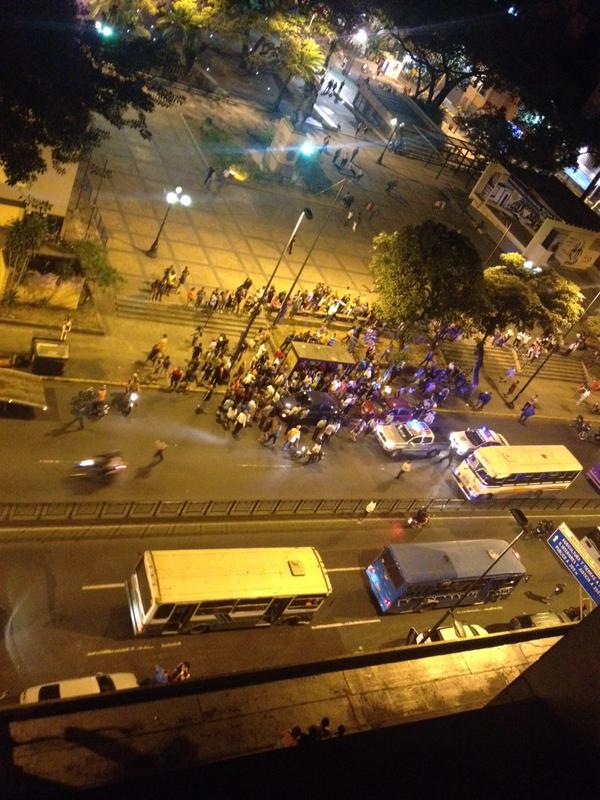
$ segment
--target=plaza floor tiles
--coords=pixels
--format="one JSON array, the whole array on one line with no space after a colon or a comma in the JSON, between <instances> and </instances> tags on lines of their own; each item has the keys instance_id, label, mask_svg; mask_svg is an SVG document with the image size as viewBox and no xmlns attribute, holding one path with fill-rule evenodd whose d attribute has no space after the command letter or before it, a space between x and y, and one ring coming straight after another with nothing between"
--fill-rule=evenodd
<instances>
[{"instance_id":1,"label":"plaza floor tiles","mask_svg":"<svg viewBox=\"0 0 600 800\"><path fill-rule=\"evenodd\" d=\"M206 254L211 265L216 268L238 269L242 270L242 265L235 252L231 250L227 250L214 248L206 248Z\"/></svg>"},{"instance_id":2,"label":"plaza floor tiles","mask_svg":"<svg viewBox=\"0 0 600 800\"><path fill-rule=\"evenodd\" d=\"M270 257L275 259L279 257L280 251L275 245L267 241L251 238L247 238L246 241L249 245L254 255L260 258L266 258ZM282 247L285 243L285 242L282 243Z\"/></svg>"},{"instance_id":3,"label":"plaza floor tiles","mask_svg":"<svg viewBox=\"0 0 600 800\"><path fill-rule=\"evenodd\" d=\"M214 263L205 249L197 245L188 244L183 242L176 242L169 239L169 248L174 259L183 263L190 263L205 264Z\"/></svg>"},{"instance_id":4,"label":"plaza floor tiles","mask_svg":"<svg viewBox=\"0 0 600 800\"><path fill-rule=\"evenodd\" d=\"M173 241L191 244L197 244L200 242L192 224L181 224L169 219L165 227L169 239Z\"/></svg>"}]
</instances>

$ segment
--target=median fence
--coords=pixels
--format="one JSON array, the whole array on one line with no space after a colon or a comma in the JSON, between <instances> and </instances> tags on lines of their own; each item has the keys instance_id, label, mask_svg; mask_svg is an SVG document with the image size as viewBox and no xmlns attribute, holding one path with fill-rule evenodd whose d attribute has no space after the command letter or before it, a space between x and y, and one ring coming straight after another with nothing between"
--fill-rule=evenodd
<instances>
[{"instance_id":1,"label":"median fence","mask_svg":"<svg viewBox=\"0 0 600 800\"><path fill-rule=\"evenodd\" d=\"M473 516L510 509L516 506L530 513L565 513L600 512L600 498L513 498L475 503L460 498L406 499L368 497L361 499L211 500L188 500L124 501L120 502L96 501L53 503L0 503L0 527L52 525L78 525L90 523L115 523L122 524L191 522L201 520L220 520L243 519L361 517L382 518L406 515L423 506L431 512ZM377 505L371 513L367 513L367 506L373 502Z\"/></svg>"}]
</instances>

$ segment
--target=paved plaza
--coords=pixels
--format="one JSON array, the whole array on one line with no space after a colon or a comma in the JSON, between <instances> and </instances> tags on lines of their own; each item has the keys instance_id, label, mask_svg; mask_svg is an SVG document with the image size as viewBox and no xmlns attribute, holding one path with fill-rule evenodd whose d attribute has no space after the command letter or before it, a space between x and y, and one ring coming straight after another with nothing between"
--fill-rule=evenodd
<instances>
[{"instance_id":1,"label":"paved plaza","mask_svg":"<svg viewBox=\"0 0 600 800\"><path fill-rule=\"evenodd\" d=\"M254 106L238 101L224 105L208 98L188 97L183 105L157 110L149 120L153 139L144 141L135 130L115 130L93 160L98 164L106 163L111 175L102 183L97 204L110 237L108 245L111 260L127 281L121 291L124 296L136 296L172 262L178 270L187 265L191 271L188 285L233 288L249 276L260 286L270 274L303 207L310 206L315 218L300 229L292 256L286 254L278 271L277 288L289 285L318 232L333 199L275 185L229 183L208 188L203 185L208 163L187 122L211 117L219 125L220 115L239 114L251 120L262 113ZM310 287L320 280L338 290L350 289L353 294L368 296L373 288L368 266L373 236L381 230L390 230L437 215L440 220L459 229L472 238L484 256L491 248L488 238L476 233L464 210L466 195L464 177L445 172L437 179L438 168L386 152L383 166L375 163L383 145L371 131L369 140L356 139L353 112L343 103L337 103L334 111L343 124L341 132L332 137L328 154L320 156L322 166L333 184L342 178L332 163L332 154L338 145L350 150L361 147L356 161L366 174L359 184L349 178L345 188L355 196L355 212L362 211L362 220L355 233L345 225L342 203L328 221L306 266L300 286ZM161 238L157 259L150 259L144 252L151 245L166 209L165 192L180 184L193 200L191 208L172 207ZM451 199L442 213L433 206L442 191ZM384 194L386 182L398 178L398 187L392 199ZM372 200L378 208L370 220L363 207ZM319 145L323 135L314 129L306 135ZM333 100L319 98L319 103L333 104Z\"/></svg>"}]
</instances>

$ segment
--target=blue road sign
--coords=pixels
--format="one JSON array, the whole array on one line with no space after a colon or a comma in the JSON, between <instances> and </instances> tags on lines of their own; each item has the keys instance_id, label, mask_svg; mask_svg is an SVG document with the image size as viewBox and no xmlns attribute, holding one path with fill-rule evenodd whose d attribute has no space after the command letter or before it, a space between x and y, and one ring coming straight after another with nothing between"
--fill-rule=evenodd
<instances>
[{"instance_id":1,"label":"blue road sign","mask_svg":"<svg viewBox=\"0 0 600 800\"><path fill-rule=\"evenodd\" d=\"M600 571L598 567L585 551L576 537L564 522L548 539L547 543L564 564L585 591L596 604L600 604Z\"/></svg>"}]
</instances>

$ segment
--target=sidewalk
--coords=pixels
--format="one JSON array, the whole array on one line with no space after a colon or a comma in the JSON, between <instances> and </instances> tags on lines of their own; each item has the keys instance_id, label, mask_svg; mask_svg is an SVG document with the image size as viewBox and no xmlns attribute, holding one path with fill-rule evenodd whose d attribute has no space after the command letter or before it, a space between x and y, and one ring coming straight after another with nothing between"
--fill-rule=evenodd
<instances>
[{"instance_id":1,"label":"sidewalk","mask_svg":"<svg viewBox=\"0 0 600 800\"><path fill-rule=\"evenodd\" d=\"M298 724L303 730L329 716L332 733L342 723L349 735L484 707L559 640L545 639L384 665L195 695L189 695L135 705L14 723L10 727L14 766L26 775L78 788L105 783L125 774L129 780L149 772L183 768L278 748L282 732ZM236 793L224 792L223 797L240 796ZM317 746L328 748L327 740Z\"/></svg>"}]
</instances>

